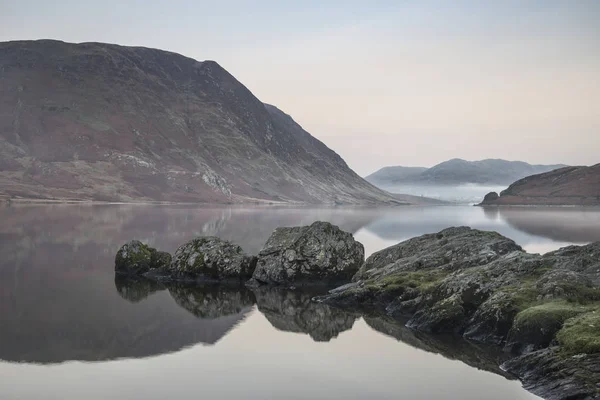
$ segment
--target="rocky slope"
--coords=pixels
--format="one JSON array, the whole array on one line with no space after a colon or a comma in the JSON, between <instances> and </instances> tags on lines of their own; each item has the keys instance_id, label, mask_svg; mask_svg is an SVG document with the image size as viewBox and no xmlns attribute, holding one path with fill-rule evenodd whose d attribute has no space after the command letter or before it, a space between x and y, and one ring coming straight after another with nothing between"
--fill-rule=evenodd
<instances>
[{"instance_id":1,"label":"rocky slope","mask_svg":"<svg viewBox=\"0 0 600 400\"><path fill-rule=\"evenodd\" d=\"M327 203L402 203L358 177L338 155L308 133L289 116L273 106L263 104L245 87L214 61L201 62L173 53L152 49L96 43L72 44L47 40L0 43L0 196L49 199L83 199L114 201L247 202L253 201Z\"/></svg>"},{"instance_id":2,"label":"rocky slope","mask_svg":"<svg viewBox=\"0 0 600 400\"><path fill-rule=\"evenodd\" d=\"M587 399L600 398L600 370L597 363L600 356L600 242L582 246L571 246L543 255L526 253L513 241L494 232L479 231L466 227L457 227L415 238L375 253L367 259L350 284L334 289L316 300L352 310L386 315L393 318L407 320L406 326L417 331L438 334L457 334L472 341L500 346L517 357L505 363L504 368L519 377L531 391L549 399Z\"/></svg>"},{"instance_id":3,"label":"rocky slope","mask_svg":"<svg viewBox=\"0 0 600 400\"><path fill-rule=\"evenodd\" d=\"M541 174L526 177L513 183L499 195L493 192L486 195L481 205L600 205L600 164L588 167L567 167Z\"/></svg>"},{"instance_id":4,"label":"rocky slope","mask_svg":"<svg viewBox=\"0 0 600 400\"><path fill-rule=\"evenodd\" d=\"M366 177L366 180L376 185L385 186L405 184L424 185L457 185L470 183L491 185L498 184L509 184L524 177L545 172L564 167L564 165L533 165L520 161L509 161L498 159L489 159L478 161L468 161L460 159L452 159L436 165L430 168L406 167L385 167Z\"/></svg>"}]
</instances>

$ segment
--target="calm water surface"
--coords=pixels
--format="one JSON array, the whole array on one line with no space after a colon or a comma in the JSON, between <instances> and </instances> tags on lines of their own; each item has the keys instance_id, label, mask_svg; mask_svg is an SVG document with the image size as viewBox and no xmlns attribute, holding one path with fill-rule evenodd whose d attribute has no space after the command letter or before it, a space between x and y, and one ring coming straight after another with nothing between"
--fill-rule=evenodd
<instances>
[{"instance_id":1,"label":"calm water surface","mask_svg":"<svg viewBox=\"0 0 600 400\"><path fill-rule=\"evenodd\" d=\"M216 235L237 242L249 252L257 253L275 227L305 224L325 219L352 233L364 244L368 254L414 236L458 225L499 231L533 252L546 252L568 244L600 240L600 209L563 208L486 210L474 207L444 207L377 209L205 208L128 205L124 206L34 205L28 206L0 206L0 398L5 399L270 399L535 399L517 381L508 379L497 367L505 355L461 340L416 334L393 321L350 313L309 302L311 293L265 290L255 291L218 287L203 290L116 281L113 272L114 255L121 244L135 237L163 250L174 252L178 245L197 235Z\"/></svg>"}]
</instances>

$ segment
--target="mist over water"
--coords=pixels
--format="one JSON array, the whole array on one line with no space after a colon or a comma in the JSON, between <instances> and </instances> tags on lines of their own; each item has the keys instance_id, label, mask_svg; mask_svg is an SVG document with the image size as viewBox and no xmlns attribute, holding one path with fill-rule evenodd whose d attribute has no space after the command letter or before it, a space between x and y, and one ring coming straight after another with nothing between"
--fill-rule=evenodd
<instances>
[{"instance_id":1,"label":"mist over water","mask_svg":"<svg viewBox=\"0 0 600 400\"><path fill-rule=\"evenodd\" d=\"M600 210L591 208L489 209L468 206L365 208L266 208L115 205L0 206L0 360L3 399L82 399L126 398L131 399L188 398L256 399L273 398L312 399L316 398L381 399L535 399L517 381L511 380L497 367L505 354L460 340L419 334L406 329L401 322L350 313L311 302L309 293L266 290L253 292L243 288L194 289L116 280L113 272L115 251L125 242L135 238L172 253L177 246L198 235L215 235L238 243L249 253L257 253L276 226L306 225L316 220L329 221L348 231L364 244L367 255L408 238L458 225L499 231L532 252L546 252L571 243L581 244L600 239Z\"/></svg>"},{"instance_id":2,"label":"mist over water","mask_svg":"<svg viewBox=\"0 0 600 400\"><path fill-rule=\"evenodd\" d=\"M495 185L462 184L464 185L423 185L419 186L411 185L381 185L380 187L385 190L392 193L399 193L432 198L458 204L477 204L481 202L486 194L493 191L499 193L508 186Z\"/></svg>"}]
</instances>

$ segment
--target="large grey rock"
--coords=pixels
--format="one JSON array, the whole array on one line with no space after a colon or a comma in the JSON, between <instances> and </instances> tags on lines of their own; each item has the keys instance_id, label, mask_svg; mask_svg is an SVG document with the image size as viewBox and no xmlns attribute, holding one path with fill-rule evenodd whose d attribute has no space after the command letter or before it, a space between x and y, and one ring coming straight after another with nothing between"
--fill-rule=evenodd
<instances>
[{"instance_id":1,"label":"large grey rock","mask_svg":"<svg viewBox=\"0 0 600 400\"><path fill-rule=\"evenodd\" d=\"M368 279L403 271L416 271L431 268L439 268L450 271L467 267L487 264L505 254L515 251L522 251L522 248L513 241L495 232L480 231L466 227L451 227L434 234L429 234L414 238L387 248L375 253L368 258L353 279L354 281Z\"/></svg>"},{"instance_id":2,"label":"large grey rock","mask_svg":"<svg viewBox=\"0 0 600 400\"><path fill-rule=\"evenodd\" d=\"M341 283L348 282L364 261L364 246L355 240L352 235L327 222L316 222L309 226L279 228L275 230L259 254L256 268L253 275L253 282L260 284L266 284L291 286Z\"/></svg>"},{"instance_id":3,"label":"large grey rock","mask_svg":"<svg viewBox=\"0 0 600 400\"><path fill-rule=\"evenodd\" d=\"M256 263L256 257L247 255L240 246L216 237L200 237L192 240L179 247L175 252L172 262L167 271L169 276L174 280L183 281L246 281L252 276Z\"/></svg>"}]
</instances>

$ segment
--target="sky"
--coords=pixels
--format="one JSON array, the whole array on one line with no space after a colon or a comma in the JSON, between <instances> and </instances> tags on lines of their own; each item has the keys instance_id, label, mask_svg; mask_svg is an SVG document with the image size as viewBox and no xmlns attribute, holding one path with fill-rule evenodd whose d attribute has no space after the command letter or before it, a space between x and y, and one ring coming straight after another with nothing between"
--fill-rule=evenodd
<instances>
[{"instance_id":1,"label":"sky","mask_svg":"<svg viewBox=\"0 0 600 400\"><path fill-rule=\"evenodd\" d=\"M600 0L412 1L293 1L113 0L94 1L0 0L0 41L47 38L75 42L92 41L151 47L177 52L199 60L215 60L251 90L261 101L273 104L292 116L299 124L342 156L356 172L363 176L387 165L430 166L451 158L477 159L494 158L553 164L590 165L600 161Z\"/></svg>"}]
</instances>

